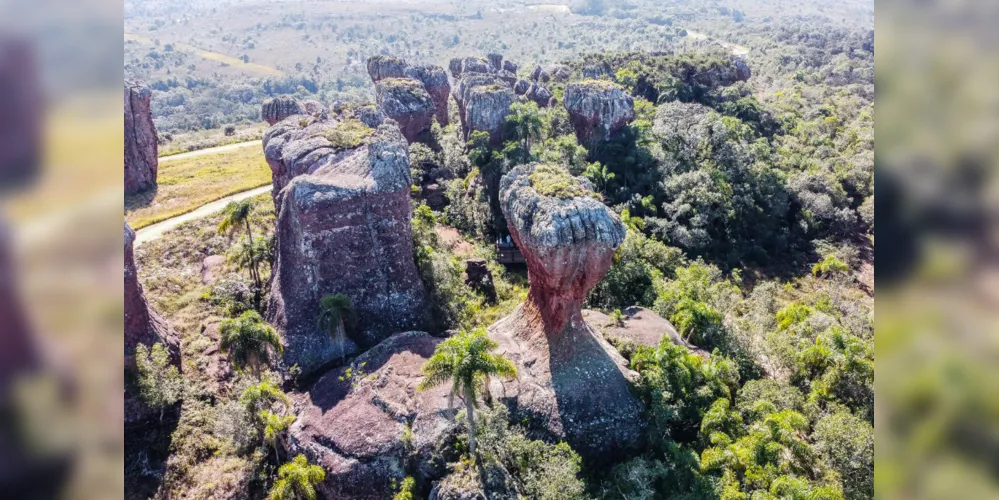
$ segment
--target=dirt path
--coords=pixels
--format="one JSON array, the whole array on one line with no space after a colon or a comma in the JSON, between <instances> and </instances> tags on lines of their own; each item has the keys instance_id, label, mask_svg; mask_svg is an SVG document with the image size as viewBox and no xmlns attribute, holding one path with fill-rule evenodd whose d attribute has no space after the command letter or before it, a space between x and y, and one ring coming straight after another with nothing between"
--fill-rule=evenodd
<instances>
[{"instance_id":1,"label":"dirt path","mask_svg":"<svg viewBox=\"0 0 999 500\"><path fill-rule=\"evenodd\" d=\"M209 148L171 155L158 158L158 163L163 163L181 159L194 157L228 151L242 148L250 146L262 146L262 140L254 140L245 142L231 144Z\"/></svg>"},{"instance_id":2,"label":"dirt path","mask_svg":"<svg viewBox=\"0 0 999 500\"><path fill-rule=\"evenodd\" d=\"M175 228L184 223L210 215L224 208L229 202L238 201L272 191L272 184L263 186L224 197L220 199L202 206L192 211L145 227L136 231L135 248L145 242L153 240L162 236L164 232Z\"/></svg>"}]
</instances>

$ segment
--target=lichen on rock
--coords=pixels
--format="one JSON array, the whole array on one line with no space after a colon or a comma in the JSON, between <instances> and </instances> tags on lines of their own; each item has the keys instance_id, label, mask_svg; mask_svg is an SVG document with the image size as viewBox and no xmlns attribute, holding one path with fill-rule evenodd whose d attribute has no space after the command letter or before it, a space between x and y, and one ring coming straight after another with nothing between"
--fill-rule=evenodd
<instances>
[{"instance_id":1,"label":"lichen on rock","mask_svg":"<svg viewBox=\"0 0 999 500\"><path fill-rule=\"evenodd\" d=\"M601 141L608 141L613 134L634 120L635 115L633 98L620 86L607 80L590 80L568 84L565 89L564 104L579 141L585 145L592 146Z\"/></svg>"},{"instance_id":2,"label":"lichen on rock","mask_svg":"<svg viewBox=\"0 0 999 500\"><path fill-rule=\"evenodd\" d=\"M419 141L426 142L430 141L430 131L436 108L433 100L427 92L422 82L408 78L386 78L376 83L376 100L378 108L388 117L398 122L403 134L410 143Z\"/></svg>"},{"instance_id":3,"label":"lichen on rock","mask_svg":"<svg viewBox=\"0 0 999 500\"><path fill-rule=\"evenodd\" d=\"M151 92L148 87L141 83L131 81L124 84L124 190L126 194L144 191L157 186L158 154L157 136L150 109Z\"/></svg>"}]
</instances>

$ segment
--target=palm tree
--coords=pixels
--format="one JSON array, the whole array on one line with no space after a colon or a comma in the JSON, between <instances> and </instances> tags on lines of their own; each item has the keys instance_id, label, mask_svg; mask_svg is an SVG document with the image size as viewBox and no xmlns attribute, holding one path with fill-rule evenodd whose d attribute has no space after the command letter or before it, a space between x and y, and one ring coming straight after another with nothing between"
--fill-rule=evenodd
<instances>
[{"instance_id":1,"label":"palm tree","mask_svg":"<svg viewBox=\"0 0 999 500\"><path fill-rule=\"evenodd\" d=\"M278 449L278 443L284 441L284 435L288 428L295 420L295 415L281 415L265 410L258 415L264 425L263 434L263 438L266 443L273 447L276 461L280 460Z\"/></svg>"},{"instance_id":2,"label":"palm tree","mask_svg":"<svg viewBox=\"0 0 999 500\"><path fill-rule=\"evenodd\" d=\"M223 219L219 224L217 230L218 234L231 234L236 231L239 226L245 226L248 241L249 261L250 265L248 267L251 278L259 289L261 283L253 251L253 241L250 221L254 208L253 200L248 198L243 200L230 202L223 210Z\"/></svg>"},{"instance_id":3,"label":"palm tree","mask_svg":"<svg viewBox=\"0 0 999 500\"><path fill-rule=\"evenodd\" d=\"M433 356L424 364L422 371L426 378L418 385L418 390L425 390L451 382L451 389L448 399L449 411L453 409L453 400L456 395L463 398L466 406L469 431L469 448L471 456L475 454L475 427L474 410L477 405L476 396L479 389L488 389L489 376L515 377L517 372L513 363L499 355L495 355L490 352L499 346L496 342L488 338L484 327L470 332L464 331L444 341L438 345Z\"/></svg>"},{"instance_id":4,"label":"palm tree","mask_svg":"<svg viewBox=\"0 0 999 500\"><path fill-rule=\"evenodd\" d=\"M259 270L259 265L269 253L271 249L269 239L262 237L255 237L252 244L244 242L230 248L228 252L227 260L230 264L234 264L240 269L247 269L252 279L260 279Z\"/></svg>"},{"instance_id":5,"label":"palm tree","mask_svg":"<svg viewBox=\"0 0 999 500\"><path fill-rule=\"evenodd\" d=\"M606 190L610 181L616 177L615 174L609 171L606 165L601 165L598 161L587 165L582 175L591 181L599 191L606 194Z\"/></svg>"},{"instance_id":6,"label":"palm tree","mask_svg":"<svg viewBox=\"0 0 999 500\"><path fill-rule=\"evenodd\" d=\"M345 323L353 321L354 315L354 311L351 299L347 296L341 293L326 295L320 300L320 313L318 321L318 328L326 331L335 342L339 345L341 353L342 361L345 361L345 340L346 336L345 327Z\"/></svg>"},{"instance_id":7,"label":"palm tree","mask_svg":"<svg viewBox=\"0 0 999 500\"><path fill-rule=\"evenodd\" d=\"M321 466L309 464L304 455L299 454L290 462L283 464L278 471L278 479L270 490L269 500L285 500L300 499L315 500L317 496L316 486L325 479L326 472Z\"/></svg>"},{"instance_id":8,"label":"palm tree","mask_svg":"<svg viewBox=\"0 0 999 500\"><path fill-rule=\"evenodd\" d=\"M220 348L228 357L231 363L241 370L249 366L256 377L260 379L260 369L262 365L269 365L273 351L278 354L283 352L280 338L274 329L264 322L260 315L255 311L246 311L237 318L224 320L220 326Z\"/></svg>"}]
</instances>

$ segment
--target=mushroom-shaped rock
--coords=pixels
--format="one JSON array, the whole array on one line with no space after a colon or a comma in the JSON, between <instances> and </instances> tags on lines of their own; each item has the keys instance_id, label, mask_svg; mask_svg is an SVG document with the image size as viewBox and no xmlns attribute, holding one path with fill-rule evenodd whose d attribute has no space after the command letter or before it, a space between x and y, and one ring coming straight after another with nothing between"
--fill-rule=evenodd
<instances>
[{"instance_id":1,"label":"mushroom-shaped rock","mask_svg":"<svg viewBox=\"0 0 999 500\"><path fill-rule=\"evenodd\" d=\"M139 344L150 346L159 343L168 349L172 363L180 366L179 338L176 333L162 317L148 305L138 278L134 257L134 249L135 233L126 221L124 225L124 352L125 366L127 370L135 370L135 352ZM125 399L125 422L130 424L152 417L152 411L144 405L134 389L126 388Z\"/></svg>"},{"instance_id":2,"label":"mushroom-shaped rock","mask_svg":"<svg viewBox=\"0 0 999 500\"><path fill-rule=\"evenodd\" d=\"M411 180L407 144L394 121L388 118L373 135L357 121L347 124L312 124L296 130L294 119L278 124L287 129L282 136L265 135L265 148L269 153L273 141L283 141L284 158L291 163L279 165L288 172L303 172L289 180L277 197L278 215L276 225L277 238L271 296L268 305L268 319L282 334L286 366L299 365L306 374L341 360L341 347L317 326L320 299L327 294L343 293L351 299L358 321L356 330L348 330L347 352L373 346L393 333L422 327L426 321L425 293L412 256L410 189Z\"/></svg>"},{"instance_id":3,"label":"mushroom-shaped rock","mask_svg":"<svg viewBox=\"0 0 999 500\"><path fill-rule=\"evenodd\" d=\"M487 58L489 63L495 71L499 71L503 69L502 63L503 61L503 55L498 53L488 53Z\"/></svg>"},{"instance_id":4,"label":"mushroom-shaped rock","mask_svg":"<svg viewBox=\"0 0 999 500\"><path fill-rule=\"evenodd\" d=\"M514 91L517 95L522 95L526 94L531 87L531 83L525 80L519 80L514 83L513 87Z\"/></svg>"},{"instance_id":5,"label":"mushroom-shaped rock","mask_svg":"<svg viewBox=\"0 0 999 500\"><path fill-rule=\"evenodd\" d=\"M135 193L156 187L158 165L157 152L158 148L156 131L152 119L150 104L151 92L145 85L137 82L126 82L124 86L124 193Z\"/></svg>"},{"instance_id":6,"label":"mushroom-shaped rock","mask_svg":"<svg viewBox=\"0 0 999 500\"><path fill-rule=\"evenodd\" d=\"M511 73L516 74L518 70L518 65L515 64L508 60L507 60L503 62L503 64L502 69Z\"/></svg>"},{"instance_id":7,"label":"mushroom-shaped rock","mask_svg":"<svg viewBox=\"0 0 999 500\"><path fill-rule=\"evenodd\" d=\"M532 427L557 439L564 439L585 458L597 463L621 458L636 449L643 433L642 407L629 391L628 380L636 375L627 368L627 362L582 318L581 306L587 294L611 266L614 253L625 237L625 227L617 216L593 196L586 183L570 176L564 168L545 164L530 164L516 167L502 178L500 184L500 202L511 235L527 261L530 289L527 299L510 314L489 328L490 336L499 343L501 352L518 366L518 381L492 384L493 393L519 417L529 419Z\"/></svg>"},{"instance_id":8,"label":"mushroom-shaped rock","mask_svg":"<svg viewBox=\"0 0 999 500\"><path fill-rule=\"evenodd\" d=\"M278 96L264 101L262 105L262 117L269 125L273 125L291 116L295 115L306 114L306 108L298 101L290 96Z\"/></svg>"},{"instance_id":9,"label":"mushroom-shaped rock","mask_svg":"<svg viewBox=\"0 0 999 500\"><path fill-rule=\"evenodd\" d=\"M376 55L368 59L367 64L367 71L373 82L377 83L382 80L388 78L401 78L405 76L405 71L409 65L403 60L392 56L380 55Z\"/></svg>"},{"instance_id":10,"label":"mushroom-shaped rock","mask_svg":"<svg viewBox=\"0 0 999 500\"><path fill-rule=\"evenodd\" d=\"M547 107L553 95L549 90L539 83L533 83L525 94L525 97L535 102L540 107Z\"/></svg>"},{"instance_id":11,"label":"mushroom-shaped rock","mask_svg":"<svg viewBox=\"0 0 999 500\"><path fill-rule=\"evenodd\" d=\"M455 58L450 59L449 64L449 70L453 78L457 79L461 77L462 71L462 62L461 58Z\"/></svg>"},{"instance_id":12,"label":"mushroom-shaped rock","mask_svg":"<svg viewBox=\"0 0 999 500\"><path fill-rule=\"evenodd\" d=\"M449 121L448 104L448 100L451 88L446 73L440 66L425 65L411 67L406 70L406 76L412 78L421 82L433 101L435 109L435 115L438 122L442 127L448 125Z\"/></svg>"},{"instance_id":13,"label":"mushroom-shaped rock","mask_svg":"<svg viewBox=\"0 0 999 500\"><path fill-rule=\"evenodd\" d=\"M515 102L516 96L511 88L495 75L472 73L465 73L454 90L454 96L459 108L459 115L462 125L463 138L467 141L473 130L485 131L490 134L490 144L499 144L502 140L503 127L511 105Z\"/></svg>"},{"instance_id":14,"label":"mushroom-shaped rock","mask_svg":"<svg viewBox=\"0 0 999 500\"><path fill-rule=\"evenodd\" d=\"M581 82L567 84L564 95L564 103L577 136L581 143L591 146L600 141L610 140L611 135L630 123L635 117L633 98L620 86L605 80L585 80Z\"/></svg>"},{"instance_id":15,"label":"mushroom-shaped rock","mask_svg":"<svg viewBox=\"0 0 999 500\"><path fill-rule=\"evenodd\" d=\"M430 138L430 131L435 110L435 104L421 82L407 78L387 78L378 82L376 86L376 100L378 108L388 117L398 122L403 134L410 143L418 141L428 142Z\"/></svg>"},{"instance_id":16,"label":"mushroom-shaped rock","mask_svg":"<svg viewBox=\"0 0 999 500\"><path fill-rule=\"evenodd\" d=\"M441 478L445 472L443 455L452 450L457 427L451 420L447 408L447 386L419 392L415 389L422 379L421 368L433 353L440 340L420 331L395 334L353 361L349 373L345 367L325 373L305 394L292 395L299 417L290 429L292 447L326 470L326 479L318 487L326 498L363 499L380 500L392 497L393 487L406 477L408 464L419 463L418 470L408 472L424 483ZM410 462L411 453L420 458Z\"/></svg>"}]
</instances>

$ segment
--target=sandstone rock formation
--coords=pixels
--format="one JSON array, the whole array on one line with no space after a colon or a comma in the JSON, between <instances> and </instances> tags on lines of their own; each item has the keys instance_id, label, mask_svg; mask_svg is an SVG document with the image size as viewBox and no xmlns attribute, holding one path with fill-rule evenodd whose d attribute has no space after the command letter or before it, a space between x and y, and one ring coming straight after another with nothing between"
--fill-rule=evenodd
<instances>
[{"instance_id":1,"label":"sandstone rock formation","mask_svg":"<svg viewBox=\"0 0 999 500\"><path fill-rule=\"evenodd\" d=\"M290 96L279 96L263 101L261 116L269 125L273 125L291 116L295 115L306 114L306 110L304 106L294 98Z\"/></svg>"},{"instance_id":2,"label":"sandstone rock formation","mask_svg":"<svg viewBox=\"0 0 999 500\"><path fill-rule=\"evenodd\" d=\"M539 83L532 83L524 95L528 99L532 100L540 107L547 107L552 99L553 95L549 90Z\"/></svg>"},{"instance_id":3,"label":"sandstone rock formation","mask_svg":"<svg viewBox=\"0 0 999 500\"><path fill-rule=\"evenodd\" d=\"M271 128L264 138L265 155L274 172L278 216L276 226L277 240L268 319L283 336L286 365L298 364L306 374L340 359L340 348L317 325L319 300L326 294L343 293L351 297L358 319L358 331L349 331L348 351L370 347L391 334L421 327L426 321L425 293L412 256L410 189L411 182L407 143L394 120L387 119L373 135L361 137L355 125L340 130L346 124L317 122L302 127L294 120L287 120ZM358 142L350 145L332 143L349 131Z\"/></svg>"},{"instance_id":4,"label":"sandstone rock formation","mask_svg":"<svg viewBox=\"0 0 999 500\"><path fill-rule=\"evenodd\" d=\"M545 68L545 72L556 82L562 82L567 80L572 76L572 71L569 66L562 64L554 64Z\"/></svg>"},{"instance_id":5,"label":"sandstone rock formation","mask_svg":"<svg viewBox=\"0 0 999 500\"><path fill-rule=\"evenodd\" d=\"M461 58L452 58L449 62L449 70L453 78L457 79L461 77L462 69L462 62Z\"/></svg>"},{"instance_id":6,"label":"sandstone rock formation","mask_svg":"<svg viewBox=\"0 0 999 500\"><path fill-rule=\"evenodd\" d=\"M433 101L436 112L435 116L438 122L442 127L449 124L448 102L451 88L446 74L441 66L435 66L427 65L407 68L405 75L421 82Z\"/></svg>"},{"instance_id":7,"label":"sandstone rock formation","mask_svg":"<svg viewBox=\"0 0 999 500\"><path fill-rule=\"evenodd\" d=\"M487 74L496 72L492 65L485 59L477 57L467 57L462 60L461 74L464 75L468 73L480 73Z\"/></svg>"},{"instance_id":8,"label":"sandstone rock formation","mask_svg":"<svg viewBox=\"0 0 999 500\"><path fill-rule=\"evenodd\" d=\"M422 379L421 369L440 341L422 332L407 332L394 335L358 357L351 364L353 377L346 377L346 367L325 373L305 394L293 396L299 417L290 430L292 447L326 470L326 480L318 487L325 497L361 500L380 500L392 497L393 480L398 485L407 474L407 465L417 465L416 479L423 483L444 476L444 461L449 451L453 452L453 439L458 429L447 413L447 394L449 387L444 386L423 392L416 392L416 386ZM408 443L406 437L407 427L411 433Z\"/></svg>"},{"instance_id":9,"label":"sandstone rock formation","mask_svg":"<svg viewBox=\"0 0 999 500\"><path fill-rule=\"evenodd\" d=\"M605 63L603 64L595 64L587 65L582 68L582 74L584 79L600 79L606 77L610 77L612 74L611 68Z\"/></svg>"},{"instance_id":10,"label":"sandstone rock formation","mask_svg":"<svg viewBox=\"0 0 999 500\"><path fill-rule=\"evenodd\" d=\"M151 92L145 85L135 82L126 82L124 86L124 192L128 194L142 191L156 187L158 163L157 154L158 150L156 130L152 120L150 105Z\"/></svg>"},{"instance_id":11,"label":"sandstone rock formation","mask_svg":"<svg viewBox=\"0 0 999 500\"><path fill-rule=\"evenodd\" d=\"M495 71L499 71L503 69L502 63L503 61L503 55L496 53L487 53L487 59L489 63Z\"/></svg>"},{"instance_id":12,"label":"sandstone rock formation","mask_svg":"<svg viewBox=\"0 0 999 500\"><path fill-rule=\"evenodd\" d=\"M435 110L435 104L421 82L407 78L387 78L379 81L376 85L376 97L377 107L388 117L396 121L400 126L402 133L409 142L430 142L430 131Z\"/></svg>"},{"instance_id":13,"label":"sandstone rock formation","mask_svg":"<svg viewBox=\"0 0 999 500\"><path fill-rule=\"evenodd\" d=\"M531 74L531 79L535 82L541 82L545 83L550 81L550 76L540 65L536 65L534 69Z\"/></svg>"},{"instance_id":14,"label":"sandstone rock formation","mask_svg":"<svg viewBox=\"0 0 999 500\"><path fill-rule=\"evenodd\" d=\"M454 90L454 96L458 106L464 140L468 140L472 131L485 131L489 133L491 145L502 143L503 127L511 105L516 100L516 96L511 88L497 76L466 71Z\"/></svg>"},{"instance_id":15,"label":"sandstone rock formation","mask_svg":"<svg viewBox=\"0 0 999 500\"><path fill-rule=\"evenodd\" d=\"M377 83L382 80L388 78L401 78L405 76L405 72L408 66L404 60L391 56L377 55L368 59L367 64L367 71L373 82Z\"/></svg>"},{"instance_id":16,"label":"sandstone rock formation","mask_svg":"<svg viewBox=\"0 0 999 500\"><path fill-rule=\"evenodd\" d=\"M623 326L615 324L608 315L595 311L583 310L584 320L603 334L604 338L615 344L624 342L631 343L637 346L657 347L664 337L669 337L674 344L685 347L694 352L704 356L710 355L709 353L685 341L670 322L649 309L633 306L627 308L622 311L624 322Z\"/></svg>"},{"instance_id":17,"label":"sandstone rock formation","mask_svg":"<svg viewBox=\"0 0 999 500\"><path fill-rule=\"evenodd\" d=\"M315 100L307 100L302 103L302 108L305 113L320 120L326 120L329 118L328 109L321 103Z\"/></svg>"},{"instance_id":18,"label":"sandstone rock formation","mask_svg":"<svg viewBox=\"0 0 999 500\"><path fill-rule=\"evenodd\" d=\"M139 344L150 346L156 343L160 343L169 350L173 362L180 366L179 337L166 321L157 314L147 303L141 286L138 281L133 249L135 233L126 222L124 228L124 356L126 369L134 370L135 364L134 358L136 349ZM149 417L149 410L141 401L134 391L126 390L125 399L125 424L135 423Z\"/></svg>"},{"instance_id":19,"label":"sandstone rock formation","mask_svg":"<svg viewBox=\"0 0 999 500\"><path fill-rule=\"evenodd\" d=\"M504 61L503 60L503 64L502 69L511 73L516 74L518 70L518 65L515 64L508 60Z\"/></svg>"},{"instance_id":20,"label":"sandstone rock formation","mask_svg":"<svg viewBox=\"0 0 999 500\"><path fill-rule=\"evenodd\" d=\"M489 303L495 303L497 299L492 273L487 266L486 260L477 258L465 260L465 283L474 290L482 294Z\"/></svg>"},{"instance_id":21,"label":"sandstone rock formation","mask_svg":"<svg viewBox=\"0 0 999 500\"><path fill-rule=\"evenodd\" d=\"M600 141L610 140L611 135L631 122L635 117L633 98L619 85L603 80L585 80L577 83L571 83L566 86L564 97L564 105L567 110L578 139L584 145L591 146Z\"/></svg>"},{"instance_id":22,"label":"sandstone rock formation","mask_svg":"<svg viewBox=\"0 0 999 500\"><path fill-rule=\"evenodd\" d=\"M370 128L377 128L386 118L385 114L373 105L365 105L357 108L354 112L355 117Z\"/></svg>"},{"instance_id":23,"label":"sandstone rock formation","mask_svg":"<svg viewBox=\"0 0 999 500\"><path fill-rule=\"evenodd\" d=\"M40 170L42 153L44 105L43 98L44 86L40 80L36 52L36 44L19 37L6 36L0 39L0 86L3 90L4 106L0 107L0 123L8 124L0 135L0 184L8 188L16 187L34 179ZM126 98L126 121L128 115Z\"/></svg>"},{"instance_id":24,"label":"sandstone rock formation","mask_svg":"<svg viewBox=\"0 0 999 500\"><path fill-rule=\"evenodd\" d=\"M531 83L525 80L518 80L513 86L514 91L518 95L522 95L526 94L531 87Z\"/></svg>"},{"instance_id":25,"label":"sandstone rock formation","mask_svg":"<svg viewBox=\"0 0 999 500\"><path fill-rule=\"evenodd\" d=\"M564 439L585 458L595 463L607 461L629 454L638 445L643 433L642 407L629 391L628 379L634 376L626 362L582 317L581 305L590 289L601 279L611 265L614 253L625 237L625 229L619 218L598 200L585 195L585 185L580 182L575 193L549 192L554 184L572 185L572 179L562 167L532 164L517 166L501 179L500 202L510 233L527 260L530 288L527 300L506 317L489 328L490 336L500 344L500 351L518 366L518 381L511 383L494 382L491 386L492 394L508 405L515 417L529 419L529 429L539 431L555 439Z\"/></svg>"},{"instance_id":26,"label":"sandstone rock formation","mask_svg":"<svg viewBox=\"0 0 999 500\"><path fill-rule=\"evenodd\" d=\"M733 58L733 63L736 69L736 79L740 81L748 81L751 77L752 73L748 65L743 58L739 57Z\"/></svg>"}]
</instances>

